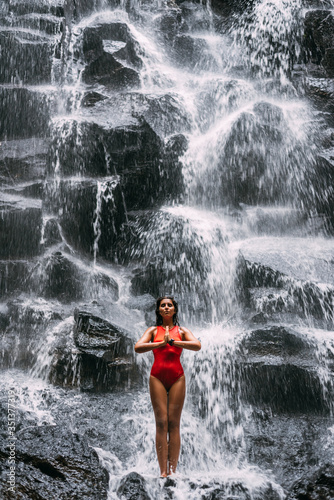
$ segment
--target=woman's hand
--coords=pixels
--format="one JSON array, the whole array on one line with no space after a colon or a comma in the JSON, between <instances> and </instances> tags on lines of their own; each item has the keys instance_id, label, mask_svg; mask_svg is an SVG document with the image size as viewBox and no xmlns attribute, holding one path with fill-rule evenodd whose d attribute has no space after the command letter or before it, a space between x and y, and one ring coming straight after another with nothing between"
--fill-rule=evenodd
<instances>
[{"instance_id":1,"label":"woman's hand","mask_svg":"<svg viewBox=\"0 0 334 500\"><path fill-rule=\"evenodd\" d=\"M154 349L165 346L170 338L169 333L169 329L165 334L163 340L158 342L153 342L157 332L157 326L151 327L147 329L142 337L137 342L134 347L135 352L139 353L143 353L154 350Z\"/></svg>"},{"instance_id":2,"label":"woman's hand","mask_svg":"<svg viewBox=\"0 0 334 500\"><path fill-rule=\"evenodd\" d=\"M169 328L170 327L166 326L164 338L164 344L162 345L166 345L171 339L169 331Z\"/></svg>"}]
</instances>

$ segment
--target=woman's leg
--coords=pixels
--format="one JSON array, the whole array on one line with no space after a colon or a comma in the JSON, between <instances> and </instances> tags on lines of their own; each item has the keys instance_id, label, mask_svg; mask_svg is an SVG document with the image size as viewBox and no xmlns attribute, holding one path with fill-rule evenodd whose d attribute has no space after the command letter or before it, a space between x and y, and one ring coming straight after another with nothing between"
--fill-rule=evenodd
<instances>
[{"instance_id":1,"label":"woman's leg","mask_svg":"<svg viewBox=\"0 0 334 500\"><path fill-rule=\"evenodd\" d=\"M164 386L160 380L150 375L150 384L149 382L151 400L155 416L156 424L156 450L161 476L167 477L168 446L167 439L168 424L167 403L167 392Z\"/></svg>"},{"instance_id":2,"label":"woman's leg","mask_svg":"<svg viewBox=\"0 0 334 500\"><path fill-rule=\"evenodd\" d=\"M168 455L169 467L168 474L172 474L176 471L180 450L180 446L181 442L180 437L180 424L181 414L185 397L185 377L184 375L176 381L170 389L168 395L168 428L169 436Z\"/></svg>"}]
</instances>

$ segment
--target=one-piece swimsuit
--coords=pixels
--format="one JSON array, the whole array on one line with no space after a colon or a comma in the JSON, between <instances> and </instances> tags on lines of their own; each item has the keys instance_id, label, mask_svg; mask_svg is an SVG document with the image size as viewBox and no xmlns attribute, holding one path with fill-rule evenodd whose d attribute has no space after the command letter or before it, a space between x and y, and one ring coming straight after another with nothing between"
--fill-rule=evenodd
<instances>
[{"instance_id":1,"label":"one-piece swimsuit","mask_svg":"<svg viewBox=\"0 0 334 500\"><path fill-rule=\"evenodd\" d=\"M153 350L154 358L154 362L151 371L151 375L160 380L164 386L167 392L168 392L173 385L184 373L184 371L180 361L180 357L182 353L183 349L172 345L166 344L165 346L157 348ZM158 326L156 335L153 342L160 342L164 340L165 330L162 326ZM170 331L170 336L176 340L182 340L178 326L174 326Z\"/></svg>"}]
</instances>

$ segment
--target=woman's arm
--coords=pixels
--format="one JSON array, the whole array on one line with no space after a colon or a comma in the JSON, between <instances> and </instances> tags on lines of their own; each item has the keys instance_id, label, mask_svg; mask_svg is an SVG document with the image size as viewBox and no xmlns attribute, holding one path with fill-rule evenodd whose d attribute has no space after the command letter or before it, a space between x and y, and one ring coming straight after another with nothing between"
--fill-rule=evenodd
<instances>
[{"instance_id":1,"label":"woman's arm","mask_svg":"<svg viewBox=\"0 0 334 500\"><path fill-rule=\"evenodd\" d=\"M184 327L179 327L180 334L183 339L182 341L177 341L176 339L174 343L172 344L176 346L176 347L180 347L186 349L195 351L199 351L201 348L201 344L199 340L194 336L190 330Z\"/></svg>"},{"instance_id":2,"label":"woman's arm","mask_svg":"<svg viewBox=\"0 0 334 500\"><path fill-rule=\"evenodd\" d=\"M165 346L167 342L167 338L166 334L165 337L163 341L159 342L153 342L153 339L156 333L156 331L157 327L150 327L145 331L143 335L134 346L134 349L136 353L144 353L152 350L159 347Z\"/></svg>"}]
</instances>

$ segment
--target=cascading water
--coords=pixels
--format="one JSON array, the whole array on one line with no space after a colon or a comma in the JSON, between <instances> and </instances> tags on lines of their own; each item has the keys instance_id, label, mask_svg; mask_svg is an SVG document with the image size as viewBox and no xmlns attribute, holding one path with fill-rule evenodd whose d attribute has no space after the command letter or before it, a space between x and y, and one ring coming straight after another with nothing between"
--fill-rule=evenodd
<instances>
[{"instance_id":1,"label":"cascading water","mask_svg":"<svg viewBox=\"0 0 334 500\"><path fill-rule=\"evenodd\" d=\"M256 0L223 30L209 2L199 4L157 1L97 2L93 11L84 4L78 15L70 2L64 2L63 32L59 32L50 75L52 87L47 175L45 179L39 248L45 249L43 257L27 270L28 293L38 298L10 304L8 335L15 356L6 360L5 384L21 387L17 393L18 411L28 413L31 426L62 425L88 440L109 475L108 499L120 499L125 477L135 471L144 478L142 498L282 500L295 477L280 462L275 471L275 450L266 426L270 419L283 433L289 415L298 430L298 415L309 412L329 419L333 418L333 286L332 279L334 246L330 234L330 199L333 188L320 177L324 167L319 160L319 131L314 129L314 112L290 80L293 65L301 60L303 2ZM73 335L74 307L91 308L94 314L109 318L135 342L153 318L150 307L143 313L148 294L175 294L180 303L182 321L203 341L200 353L182 353L188 392L181 425L182 447L178 472L167 484L157 482L158 469L154 444L155 428L147 387L152 356L136 356L135 367L124 386L118 366L127 366L121 355L109 360L102 348L94 352L99 373L94 378L91 348L79 347ZM27 379L20 372L20 342L32 310L41 314L25 340ZM333 421L322 423L330 455ZM120 383L119 391L100 394L94 389L108 389L110 381ZM271 457L266 456L268 445L274 448Z\"/></svg>"}]
</instances>

